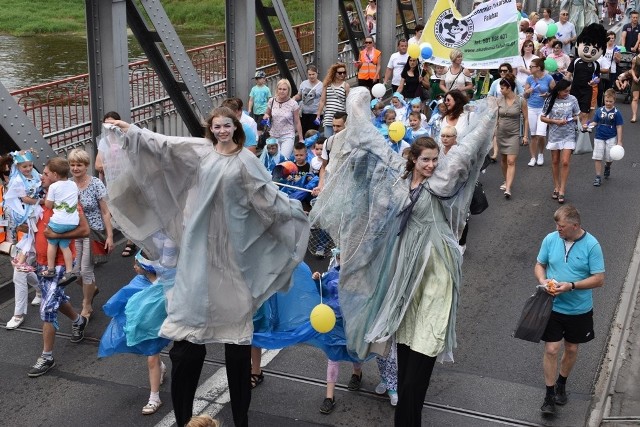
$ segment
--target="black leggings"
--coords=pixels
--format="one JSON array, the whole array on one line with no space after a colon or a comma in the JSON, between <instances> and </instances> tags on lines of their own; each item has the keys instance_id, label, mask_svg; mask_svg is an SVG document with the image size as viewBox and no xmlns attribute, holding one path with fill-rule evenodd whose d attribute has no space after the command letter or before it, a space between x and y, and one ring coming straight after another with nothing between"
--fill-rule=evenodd
<instances>
[{"instance_id":1,"label":"black leggings","mask_svg":"<svg viewBox=\"0 0 640 427\"><path fill-rule=\"evenodd\" d=\"M192 416L194 399L206 353L205 345L191 343L187 341L176 341L169 353L172 362L171 379L171 394L177 425L181 427L185 426ZM245 345L225 344L225 362L230 394L233 419L236 427L248 427L248 414L251 398L251 345Z\"/></svg>"},{"instance_id":2,"label":"black leggings","mask_svg":"<svg viewBox=\"0 0 640 427\"><path fill-rule=\"evenodd\" d=\"M395 410L395 415L394 419L396 427L421 427L421 418L424 401L436 359L436 357L430 357L415 351L405 344L397 344L398 388L398 403Z\"/></svg>"}]
</instances>

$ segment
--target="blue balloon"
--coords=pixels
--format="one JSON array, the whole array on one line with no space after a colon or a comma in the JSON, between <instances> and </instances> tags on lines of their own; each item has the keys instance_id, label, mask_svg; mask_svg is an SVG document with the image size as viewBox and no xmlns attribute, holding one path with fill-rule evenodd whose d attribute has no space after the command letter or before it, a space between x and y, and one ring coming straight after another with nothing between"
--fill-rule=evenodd
<instances>
[{"instance_id":1,"label":"blue balloon","mask_svg":"<svg viewBox=\"0 0 640 427\"><path fill-rule=\"evenodd\" d=\"M430 46L426 46L421 49L421 55L422 59L426 60L430 59L433 55L433 50Z\"/></svg>"}]
</instances>

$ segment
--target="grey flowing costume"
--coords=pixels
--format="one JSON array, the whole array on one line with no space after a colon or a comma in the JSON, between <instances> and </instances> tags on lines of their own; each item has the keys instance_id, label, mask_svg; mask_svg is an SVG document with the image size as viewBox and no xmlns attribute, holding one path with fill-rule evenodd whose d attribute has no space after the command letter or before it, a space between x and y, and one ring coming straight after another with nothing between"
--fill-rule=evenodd
<instances>
[{"instance_id":1,"label":"grey flowing costume","mask_svg":"<svg viewBox=\"0 0 640 427\"><path fill-rule=\"evenodd\" d=\"M441 153L435 174L422 183L423 188L410 213L405 229L401 230L401 211L410 204L411 177L401 178L407 161L391 150L370 121L368 108L370 96L365 88L353 88L347 100L347 129L337 134L330 162L332 172L310 215L310 219L328 232L341 249L340 303L342 308L349 351L361 358L373 352L380 353L380 349L371 345L375 342L386 342L396 333L397 342L409 345L413 350L432 356L440 355L442 360L451 359L453 349L456 345L455 322L461 276L462 257L457 245L458 236L462 232L473 190L482 162L490 147L492 134L495 127L495 106L489 108L486 101L481 101L467 134L461 136L459 144L450 150L445 159Z\"/></svg>"},{"instance_id":2,"label":"grey flowing costume","mask_svg":"<svg viewBox=\"0 0 640 427\"><path fill-rule=\"evenodd\" d=\"M271 182L271 178L254 154L245 149L230 155L218 153L209 139L169 137L132 125L124 137L123 146L129 157L130 167L111 184L109 191L111 212L125 234L152 252L154 247L149 241L155 233L162 232L180 245L175 284L167 294L167 316L159 335L177 341L184 340L198 344L217 342L240 344L251 344L253 331L252 314L272 293L289 288L293 269L302 261L307 245L309 230L308 220L298 200L291 200Z\"/></svg>"}]
</instances>

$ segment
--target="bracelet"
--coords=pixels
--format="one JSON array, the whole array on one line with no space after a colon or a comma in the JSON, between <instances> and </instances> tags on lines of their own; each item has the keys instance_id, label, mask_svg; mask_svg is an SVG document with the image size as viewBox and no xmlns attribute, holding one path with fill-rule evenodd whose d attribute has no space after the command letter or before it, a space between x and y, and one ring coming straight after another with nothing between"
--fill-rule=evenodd
<instances>
[{"instance_id":1,"label":"bracelet","mask_svg":"<svg viewBox=\"0 0 640 427\"><path fill-rule=\"evenodd\" d=\"M570 282L571 284L571 291L575 290L576 289L575 282Z\"/></svg>"}]
</instances>

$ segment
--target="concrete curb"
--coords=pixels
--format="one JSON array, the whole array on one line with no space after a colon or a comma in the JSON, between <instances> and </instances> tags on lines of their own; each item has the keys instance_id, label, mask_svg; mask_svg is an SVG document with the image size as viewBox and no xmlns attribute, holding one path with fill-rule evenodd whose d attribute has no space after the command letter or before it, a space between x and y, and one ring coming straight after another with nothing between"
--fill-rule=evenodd
<instances>
[{"instance_id":1,"label":"concrete curb","mask_svg":"<svg viewBox=\"0 0 640 427\"><path fill-rule=\"evenodd\" d=\"M614 392L620 369L626 357L626 345L630 332L630 328L636 306L639 285L640 261L640 234L636 242L634 252L620 296L618 307L612 324L609 336L608 347L603 359L595 386L594 395L591 402L592 409L587 423L588 427L596 427L600 426L609 413L611 406L611 397Z\"/></svg>"}]
</instances>

